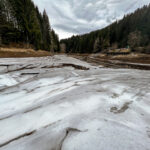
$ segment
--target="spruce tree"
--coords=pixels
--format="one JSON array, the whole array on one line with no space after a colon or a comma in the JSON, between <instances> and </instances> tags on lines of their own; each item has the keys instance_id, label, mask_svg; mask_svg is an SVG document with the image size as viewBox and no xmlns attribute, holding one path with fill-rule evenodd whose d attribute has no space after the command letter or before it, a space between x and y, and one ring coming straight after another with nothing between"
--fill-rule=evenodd
<instances>
[{"instance_id":1,"label":"spruce tree","mask_svg":"<svg viewBox=\"0 0 150 150\"><path fill-rule=\"evenodd\" d=\"M49 24L49 19L45 10L44 9L43 16L43 34L44 48L45 50L50 51L51 39L51 35L50 37L51 32L50 23Z\"/></svg>"},{"instance_id":2,"label":"spruce tree","mask_svg":"<svg viewBox=\"0 0 150 150\"><path fill-rule=\"evenodd\" d=\"M28 46L30 45L34 46L35 49L43 49L49 51L50 51L51 43L51 34L53 37L53 42L55 46L54 45L55 52L57 48L58 50L59 41L54 31L51 31L49 20L48 15L47 17L46 11L43 12L43 16L38 9L31 0L0 0L0 41L4 44L9 44L12 42L16 43L21 42L24 46L24 43L26 43L26 47L30 47Z\"/></svg>"},{"instance_id":3,"label":"spruce tree","mask_svg":"<svg viewBox=\"0 0 150 150\"><path fill-rule=\"evenodd\" d=\"M59 40L58 36L52 28L51 33L51 51L55 52L59 52L60 51Z\"/></svg>"}]
</instances>

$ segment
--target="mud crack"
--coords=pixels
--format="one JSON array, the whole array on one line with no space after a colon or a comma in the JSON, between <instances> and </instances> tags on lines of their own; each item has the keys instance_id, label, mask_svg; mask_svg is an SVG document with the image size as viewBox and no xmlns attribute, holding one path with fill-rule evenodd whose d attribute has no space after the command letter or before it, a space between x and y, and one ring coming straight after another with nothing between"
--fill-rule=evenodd
<instances>
[{"instance_id":1,"label":"mud crack","mask_svg":"<svg viewBox=\"0 0 150 150\"><path fill-rule=\"evenodd\" d=\"M32 131L27 133L25 133L16 137L5 142L1 144L0 143L0 148L5 146L12 142L13 142L22 138L25 137L29 136L35 133L37 131L35 130Z\"/></svg>"},{"instance_id":2,"label":"mud crack","mask_svg":"<svg viewBox=\"0 0 150 150\"><path fill-rule=\"evenodd\" d=\"M65 136L63 138L60 143L59 149L57 150L62 150L63 144L65 140L71 132L87 132L89 130L83 130L85 131L74 128L67 128L65 132Z\"/></svg>"}]
</instances>

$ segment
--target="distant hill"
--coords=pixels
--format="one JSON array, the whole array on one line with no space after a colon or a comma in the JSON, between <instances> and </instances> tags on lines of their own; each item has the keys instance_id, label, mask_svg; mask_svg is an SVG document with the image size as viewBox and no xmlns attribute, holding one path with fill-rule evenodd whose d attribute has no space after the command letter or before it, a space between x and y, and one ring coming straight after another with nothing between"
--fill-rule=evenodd
<instances>
[{"instance_id":1,"label":"distant hill","mask_svg":"<svg viewBox=\"0 0 150 150\"><path fill-rule=\"evenodd\" d=\"M132 51L143 53L150 53L150 4L149 6L145 6L142 8L138 9L133 13L126 15L122 20L118 21L117 21L106 27L100 30L94 31L90 33L82 35L74 36L70 38L61 40L60 42L63 46L63 50L64 48L68 54L69 52L76 53L89 53L102 52L106 52L110 50L111 49L126 48L130 47Z\"/></svg>"}]
</instances>

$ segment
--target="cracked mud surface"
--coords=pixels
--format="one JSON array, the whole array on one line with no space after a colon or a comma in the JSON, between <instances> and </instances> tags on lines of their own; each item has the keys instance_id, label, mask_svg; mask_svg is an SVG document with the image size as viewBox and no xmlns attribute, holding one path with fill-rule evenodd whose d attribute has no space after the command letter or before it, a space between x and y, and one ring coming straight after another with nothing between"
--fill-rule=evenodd
<instances>
[{"instance_id":1,"label":"cracked mud surface","mask_svg":"<svg viewBox=\"0 0 150 150\"><path fill-rule=\"evenodd\" d=\"M150 71L127 69L120 69L104 68L100 66L95 66L71 57L63 55L39 58L24 58L0 59L0 143L0 150L75 150L73 149L80 150L130 150L148 150L150 146L150 75Z\"/></svg>"}]
</instances>

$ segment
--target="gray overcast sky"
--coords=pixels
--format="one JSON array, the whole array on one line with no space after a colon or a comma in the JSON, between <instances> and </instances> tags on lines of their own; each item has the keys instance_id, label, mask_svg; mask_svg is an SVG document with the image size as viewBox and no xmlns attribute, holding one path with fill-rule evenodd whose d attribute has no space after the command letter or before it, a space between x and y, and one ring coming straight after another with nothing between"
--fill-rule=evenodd
<instances>
[{"instance_id":1,"label":"gray overcast sky","mask_svg":"<svg viewBox=\"0 0 150 150\"><path fill-rule=\"evenodd\" d=\"M150 0L33 0L35 4L39 7L39 8L41 12L45 8L50 19L51 26L52 26L58 35L59 35L60 39L69 37L73 35L86 33L94 30L103 28L104 27L118 19L122 18L125 14L132 12L138 8L148 4L150 3Z\"/></svg>"}]
</instances>

